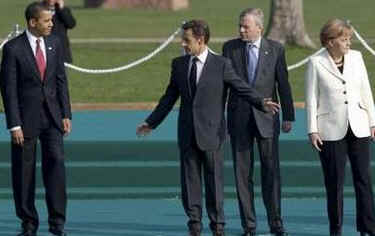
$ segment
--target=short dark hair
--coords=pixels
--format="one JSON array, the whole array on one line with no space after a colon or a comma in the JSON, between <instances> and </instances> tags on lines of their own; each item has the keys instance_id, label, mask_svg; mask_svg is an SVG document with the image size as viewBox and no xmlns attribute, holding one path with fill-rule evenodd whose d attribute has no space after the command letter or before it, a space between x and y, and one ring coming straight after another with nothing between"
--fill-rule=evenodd
<instances>
[{"instance_id":1,"label":"short dark hair","mask_svg":"<svg viewBox=\"0 0 375 236\"><path fill-rule=\"evenodd\" d=\"M182 29L185 30L191 29L194 37L196 38L201 37L202 37L203 35L205 44L207 44L209 40L210 36L209 26L208 25L206 21L202 20L191 20L183 24Z\"/></svg>"},{"instance_id":2,"label":"short dark hair","mask_svg":"<svg viewBox=\"0 0 375 236\"><path fill-rule=\"evenodd\" d=\"M38 19L40 15L40 12L47 10L48 12L48 9L44 3L40 2L32 2L26 7L25 12L25 17L27 22L28 22L32 19Z\"/></svg>"}]
</instances>

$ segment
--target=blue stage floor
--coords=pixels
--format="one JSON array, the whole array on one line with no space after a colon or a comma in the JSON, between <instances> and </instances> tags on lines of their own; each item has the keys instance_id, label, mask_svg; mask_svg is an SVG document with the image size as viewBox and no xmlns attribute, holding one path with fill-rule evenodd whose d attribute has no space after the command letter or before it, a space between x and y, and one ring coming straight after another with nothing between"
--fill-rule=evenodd
<instances>
[{"instance_id":1,"label":"blue stage floor","mask_svg":"<svg viewBox=\"0 0 375 236\"><path fill-rule=\"evenodd\" d=\"M187 232L185 224L186 219L179 199L166 199L152 200L134 199L128 200L70 200L68 207L68 219L66 227L69 236L186 236ZM292 236L324 236L328 235L328 225L327 216L325 208L325 200L321 198L315 199L299 199L289 198L282 201L284 220L284 224ZM16 217L11 200L0 200L0 236L14 236L19 228L19 223ZM226 236L240 236L242 232L240 224L240 219L236 200L230 199L225 201L226 227ZM345 199L344 236L353 236L358 235L355 230L355 212L354 208L355 202L352 198ZM268 226L262 201L258 199L256 205L258 224L258 235L268 235ZM47 236L46 210L43 201L38 201L37 204L40 214L40 218L41 224L38 236ZM208 229L207 215L204 216L204 231L203 236L207 236L211 235Z\"/></svg>"}]
</instances>

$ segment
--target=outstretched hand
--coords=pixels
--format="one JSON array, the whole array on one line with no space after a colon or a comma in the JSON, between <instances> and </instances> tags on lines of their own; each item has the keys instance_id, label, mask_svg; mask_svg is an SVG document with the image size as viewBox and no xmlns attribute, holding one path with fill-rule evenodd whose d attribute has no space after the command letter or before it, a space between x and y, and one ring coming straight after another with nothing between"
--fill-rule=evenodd
<instances>
[{"instance_id":1,"label":"outstretched hand","mask_svg":"<svg viewBox=\"0 0 375 236\"><path fill-rule=\"evenodd\" d=\"M139 137L148 135L152 130L152 128L145 122L139 125L138 126L136 130L136 135Z\"/></svg>"},{"instance_id":2,"label":"outstretched hand","mask_svg":"<svg viewBox=\"0 0 375 236\"><path fill-rule=\"evenodd\" d=\"M264 98L263 103L264 108L266 112L270 113L275 114L279 111L280 107L280 105L279 104L272 101L272 98Z\"/></svg>"}]
</instances>

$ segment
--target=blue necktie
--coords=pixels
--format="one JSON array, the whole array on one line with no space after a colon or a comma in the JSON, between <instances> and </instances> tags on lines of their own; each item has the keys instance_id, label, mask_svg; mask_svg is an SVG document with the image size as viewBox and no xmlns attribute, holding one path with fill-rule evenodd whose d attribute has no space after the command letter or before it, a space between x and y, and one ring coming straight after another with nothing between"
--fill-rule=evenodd
<instances>
[{"instance_id":1,"label":"blue necktie","mask_svg":"<svg viewBox=\"0 0 375 236\"><path fill-rule=\"evenodd\" d=\"M255 45L252 44L248 44L247 49L247 63L248 81L250 85L252 85L255 79L255 76L257 64L258 59L255 52Z\"/></svg>"}]
</instances>

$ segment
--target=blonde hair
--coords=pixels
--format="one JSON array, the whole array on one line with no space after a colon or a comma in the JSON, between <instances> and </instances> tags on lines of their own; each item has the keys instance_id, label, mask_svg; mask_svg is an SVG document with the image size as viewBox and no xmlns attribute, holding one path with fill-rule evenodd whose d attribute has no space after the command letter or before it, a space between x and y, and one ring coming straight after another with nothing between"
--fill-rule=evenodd
<instances>
[{"instance_id":1,"label":"blonde hair","mask_svg":"<svg viewBox=\"0 0 375 236\"><path fill-rule=\"evenodd\" d=\"M336 38L340 37L343 35L352 36L353 32L352 26L348 23L340 19L331 19L323 26L320 33L320 37L321 45L324 47L326 47L329 41Z\"/></svg>"}]
</instances>

